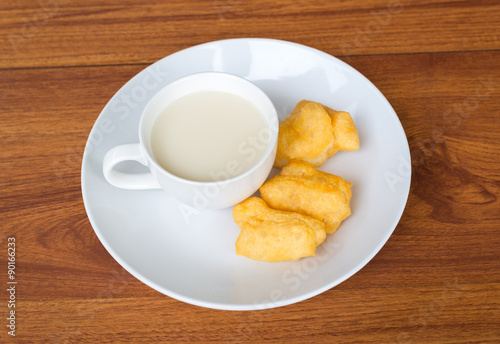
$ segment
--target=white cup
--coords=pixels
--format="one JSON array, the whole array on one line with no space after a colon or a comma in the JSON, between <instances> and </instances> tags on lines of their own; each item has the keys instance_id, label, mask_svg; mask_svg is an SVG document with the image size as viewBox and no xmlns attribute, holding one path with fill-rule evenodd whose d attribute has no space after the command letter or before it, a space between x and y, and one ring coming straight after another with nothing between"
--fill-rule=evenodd
<instances>
[{"instance_id":1,"label":"white cup","mask_svg":"<svg viewBox=\"0 0 500 344\"><path fill-rule=\"evenodd\" d=\"M119 188L139 190L144 189L163 189L178 200L194 208L220 209L232 206L242 201L253 194L264 183L272 168L276 153L279 122L276 110L268 96L259 88L248 80L231 74L216 72L203 72L186 76L174 81L158 91L147 104L142 113L139 126L139 143L132 143L120 145L113 148L106 153L103 163L103 172L106 179L109 183ZM265 151L261 159L247 171L233 177L229 174L227 179L207 182L193 181L179 177L165 170L157 161L152 153L151 140L151 134L156 118L169 104L183 96L200 91L220 91L235 94L249 101L260 110L265 119L266 127L270 137L265 147ZM115 167L118 163L131 160L136 161L148 167L151 172L143 173L129 173L118 171Z\"/></svg>"}]
</instances>

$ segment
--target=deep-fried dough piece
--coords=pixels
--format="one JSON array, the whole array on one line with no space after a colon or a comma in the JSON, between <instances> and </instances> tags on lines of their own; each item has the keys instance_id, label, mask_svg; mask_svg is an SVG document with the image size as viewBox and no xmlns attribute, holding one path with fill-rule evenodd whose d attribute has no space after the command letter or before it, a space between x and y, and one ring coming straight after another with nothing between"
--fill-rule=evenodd
<instances>
[{"instance_id":1,"label":"deep-fried dough piece","mask_svg":"<svg viewBox=\"0 0 500 344\"><path fill-rule=\"evenodd\" d=\"M297 159L311 162L319 167L327 158L327 153L331 149L333 142L334 134L330 116L324 107L318 103L302 100L296 106L288 118L280 123L279 129L277 153L274 165L279 168L285 167L290 159Z\"/></svg>"},{"instance_id":2,"label":"deep-fried dough piece","mask_svg":"<svg viewBox=\"0 0 500 344\"><path fill-rule=\"evenodd\" d=\"M240 234L236 242L236 253L255 260L271 262L286 261L295 261L303 257L314 256L316 247L325 240L326 235L323 222L299 213L276 210L269 208L262 199L255 197L247 199L233 208L233 218L241 230Z\"/></svg>"},{"instance_id":3,"label":"deep-fried dough piece","mask_svg":"<svg viewBox=\"0 0 500 344\"><path fill-rule=\"evenodd\" d=\"M348 217L351 213L350 205L351 193L350 188L352 184L337 176L317 170L309 163L294 160L282 170L281 174L274 177L262 185L260 189L261 196L266 203L272 208L287 211L294 211L319 219L325 223L325 229L327 234L333 234L337 229L342 221Z\"/></svg>"},{"instance_id":4,"label":"deep-fried dough piece","mask_svg":"<svg viewBox=\"0 0 500 344\"><path fill-rule=\"evenodd\" d=\"M287 165L290 160L294 159L308 162L318 167L322 165L326 159L331 157L340 150L346 150L351 151L359 148L359 140L356 128L352 119L348 112L336 111L321 104L316 102L305 100L301 100L296 106L288 118L281 122L279 127L278 144L277 153L274 165L275 167L282 168Z\"/></svg>"},{"instance_id":5,"label":"deep-fried dough piece","mask_svg":"<svg viewBox=\"0 0 500 344\"><path fill-rule=\"evenodd\" d=\"M332 150L328 152L328 158L332 157L337 151L356 151L359 147L359 139L357 130L351 116L348 112L342 111L337 111L323 105L323 106L331 117L332 126L334 131L334 142L332 146Z\"/></svg>"}]
</instances>

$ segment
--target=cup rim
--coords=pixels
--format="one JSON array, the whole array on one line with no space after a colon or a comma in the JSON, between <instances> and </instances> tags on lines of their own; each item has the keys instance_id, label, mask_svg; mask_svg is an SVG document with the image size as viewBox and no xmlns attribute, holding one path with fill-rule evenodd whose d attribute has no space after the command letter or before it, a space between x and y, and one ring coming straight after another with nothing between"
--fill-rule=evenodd
<instances>
[{"instance_id":1,"label":"cup rim","mask_svg":"<svg viewBox=\"0 0 500 344\"><path fill-rule=\"evenodd\" d=\"M156 170L179 182L196 186L217 185L235 182L246 177L251 174L266 162L270 154L274 151L277 144L279 127L279 120L276 108L267 94L259 87L251 81L238 75L225 72L207 71L188 74L176 79L161 88L149 99L141 113L139 128L139 141L142 149L149 163L154 165ZM146 147L143 136L143 125L146 111L149 109L151 103L162 93L164 89L172 87L186 79L202 76L204 75L213 75L219 77L224 77L236 79L249 85L255 89L263 96L264 102L268 103L272 111L271 125L265 126L271 129L272 135L270 142L267 145L266 150L261 158L249 169L237 175L227 179L210 181L196 181L180 177L168 171L159 164ZM266 123L268 122L266 118Z\"/></svg>"}]
</instances>

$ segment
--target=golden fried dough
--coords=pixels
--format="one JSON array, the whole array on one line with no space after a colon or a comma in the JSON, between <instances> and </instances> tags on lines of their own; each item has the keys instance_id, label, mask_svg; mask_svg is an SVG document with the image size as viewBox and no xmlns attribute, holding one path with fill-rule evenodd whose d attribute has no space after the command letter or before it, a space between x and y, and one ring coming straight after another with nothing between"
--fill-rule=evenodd
<instances>
[{"instance_id":1,"label":"golden fried dough","mask_svg":"<svg viewBox=\"0 0 500 344\"><path fill-rule=\"evenodd\" d=\"M318 103L302 100L296 106L288 118L281 122L279 126L278 143L277 153L274 166L281 168L287 164L290 159L297 159L321 165L327 158L327 154L333 143L333 128L331 125L331 119L328 113L322 105Z\"/></svg>"},{"instance_id":2,"label":"golden fried dough","mask_svg":"<svg viewBox=\"0 0 500 344\"><path fill-rule=\"evenodd\" d=\"M326 236L324 225L321 221L299 213L270 209L262 199L256 197L252 197L247 199L233 208L233 218L241 230L240 234L236 242L236 253L255 260L271 262L288 261L295 261L303 257L315 255L316 246L323 242Z\"/></svg>"},{"instance_id":3,"label":"golden fried dough","mask_svg":"<svg viewBox=\"0 0 500 344\"><path fill-rule=\"evenodd\" d=\"M330 108L326 106L323 106L331 117L332 125L334 132L334 144L331 146L334 147L339 151L356 151L359 147L359 139L356 127L349 113L344 111L337 111ZM336 152L333 153L329 152L328 157L332 157Z\"/></svg>"},{"instance_id":4,"label":"golden fried dough","mask_svg":"<svg viewBox=\"0 0 500 344\"><path fill-rule=\"evenodd\" d=\"M308 162L318 167L322 165L326 159L331 157L340 150L356 150L359 146L358 134L353 121L349 113L341 111L336 111L316 102L305 100L301 100L296 106L288 118L281 122L279 126L278 145L274 167L282 168L287 165L290 160L294 159Z\"/></svg>"},{"instance_id":5,"label":"golden fried dough","mask_svg":"<svg viewBox=\"0 0 500 344\"><path fill-rule=\"evenodd\" d=\"M350 204L352 184L337 176L316 170L311 163L293 160L287 166L283 168L282 172L262 185L260 189L261 197L271 208L280 210L298 212L319 219L325 223L325 229L327 234L333 234L337 229L342 221L348 217L351 213Z\"/></svg>"}]
</instances>

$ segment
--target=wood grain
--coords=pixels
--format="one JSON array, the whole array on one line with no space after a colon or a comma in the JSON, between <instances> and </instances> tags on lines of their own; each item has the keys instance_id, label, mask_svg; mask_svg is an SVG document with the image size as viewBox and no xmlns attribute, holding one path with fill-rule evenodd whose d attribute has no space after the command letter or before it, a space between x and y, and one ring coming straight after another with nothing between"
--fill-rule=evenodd
<instances>
[{"instance_id":1,"label":"wood grain","mask_svg":"<svg viewBox=\"0 0 500 344\"><path fill-rule=\"evenodd\" d=\"M0 323L0 342L41 343L396 343L500 343L500 118L500 38L500 2L493 0L376 0L314 1L212 0L178 1L20 0L0 3L0 243L15 235L17 242L17 330L15 339L7 334L6 321ZM364 74L382 91L398 114L409 141L412 157L412 184L406 209L392 237L370 263L347 281L313 298L289 306L262 311L240 312L218 311L189 305L162 295L131 276L105 250L90 226L82 201L80 179L82 155L88 135L100 111L120 87L149 64L176 51L199 43L235 37L266 37L306 44L341 58ZM2 301L0 316L5 319L8 311ZM5 290L1 300L6 301L9 296Z\"/></svg>"},{"instance_id":2,"label":"wood grain","mask_svg":"<svg viewBox=\"0 0 500 344\"><path fill-rule=\"evenodd\" d=\"M209 41L239 37L262 37L282 39L309 45L337 56L397 53L484 50L500 49L498 23L500 4L497 0L466 1L371 0L362 2L356 1L296 1L280 0L271 2L260 0L247 1L237 0L200 0L187 3L177 0L154 3L138 1L91 2L62 0L24 0L19 3L4 4L0 14L2 21L0 28L0 68L145 63L150 63L181 49Z\"/></svg>"},{"instance_id":3,"label":"wood grain","mask_svg":"<svg viewBox=\"0 0 500 344\"><path fill-rule=\"evenodd\" d=\"M499 274L484 275L484 271L500 270L499 194L500 190L500 120L499 89L500 71L494 67L500 55L497 51L453 54L428 54L352 57L351 64L367 75L385 93L399 115L408 137L414 161L412 186L407 208L394 234L381 252L366 268L336 288L403 286L444 284L456 278L461 283L500 282ZM149 296L158 294L134 279L110 258L97 239L87 219L80 193L80 165L85 142L94 120L117 89L146 66L104 66L100 67L32 69L1 71L0 94L5 94L4 105L8 111L1 115L4 148L1 153L2 179L1 211L5 230L17 236L22 245L20 274L27 276L23 281L29 300L93 297L96 287L103 286L114 279L125 280L128 285L116 297ZM463 122L447 122L442 116L457 104L463 104L468 95L478 107L467 117L458 117ZM16 89L23 89L38 105L24 101L24 95ZM82 276L87 276L76 289L70 288ZM448 69L450 65L457 67L453 72ZM469 73L475 67L475 76ZM390 79L386 75L398 75Z\"/></svg>"},{"instance_id":4,"label":"wood grain","mask_svg":"<svg viewBox=\"0 0 500 344\"><path fill-rule=\"evenodd\" d=\"M497 325L500 320L500 288L499 284L463 285L451 283L440 286L398 288L336 289L324 293L311 300L290 306L263 311L241 312L219 311L201 308L177 302L165 297L121 298L57 301L29 301L22 304L22 323L26 324L19 332L19 339L41 343L63 343L67 342L90 343L143 343L147 342L164 343L282 343L286 342L307 343L425 343L448 344L469 343L496 343L500 333ZM63 319L58 314L66 314ZM456 319L461 319L458 327Z\"/></svg>"}]
</instances>

